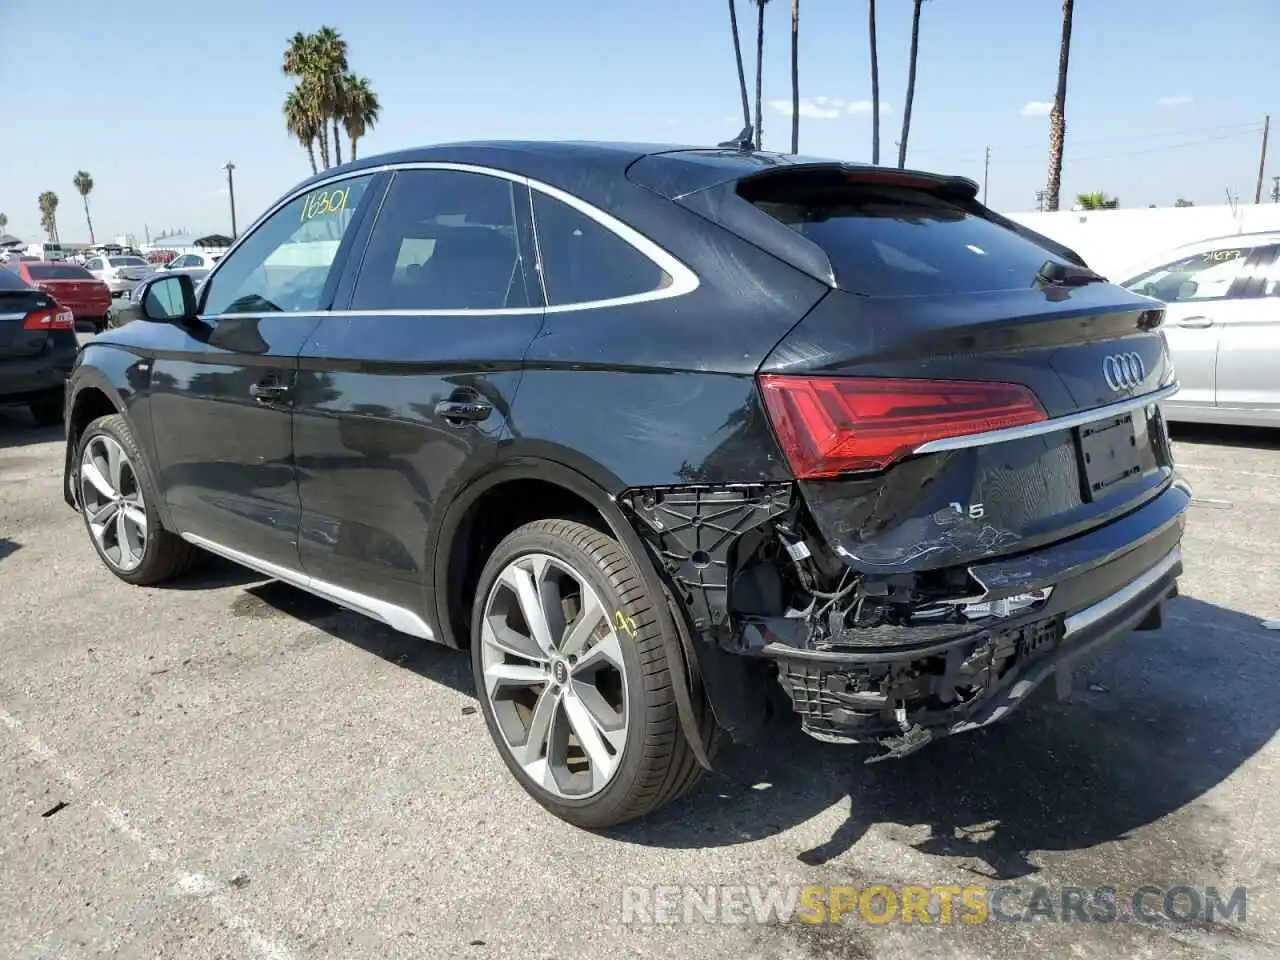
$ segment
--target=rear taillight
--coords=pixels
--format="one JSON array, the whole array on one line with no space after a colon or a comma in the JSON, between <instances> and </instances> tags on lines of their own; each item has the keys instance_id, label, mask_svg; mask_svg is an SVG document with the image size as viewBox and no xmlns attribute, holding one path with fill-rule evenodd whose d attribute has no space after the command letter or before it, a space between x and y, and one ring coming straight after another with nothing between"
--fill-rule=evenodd
<instances>
[{"instance_id":1,"label":"rear taillight","mask_svg":"<svg viewBox=\"0 0 1280 960\"><path fill-rule=\"evenodd\" d=\"M74 317L73 312L59 308L32 311L26 315L23 326L27 330L74 330Z\"/></svg>"},{"instance_id":2,"label":"rear taillight","mask_svg":"<svg viewBox=\"0 0 1280 960\"><path fill-rule=\"evenodd\" d=\"M996 382L761 375L760 381L766 408L782 448L797 479L828 477L851 471L883 470L929 441L986 432L1043 421L1047 416L1034 394L1022 385Z\"/></svg>"}]
</instances>

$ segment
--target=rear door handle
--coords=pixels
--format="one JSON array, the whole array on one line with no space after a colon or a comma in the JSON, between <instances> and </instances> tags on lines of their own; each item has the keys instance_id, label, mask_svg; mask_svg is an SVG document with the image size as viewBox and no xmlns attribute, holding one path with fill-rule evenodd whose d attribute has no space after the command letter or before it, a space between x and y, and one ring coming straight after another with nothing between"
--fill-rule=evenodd
<instances>
[{"instance_id":1,"label":"rear door handle","mask_svg":"<svg viewBox=\"0 0 1280 960\"><path fill-rule=\"evenodd\" d=\"M1176 321L1176 326L1187 328L1207 328L1213 326L1214 321L1210 318L1205 316L1192 316L1182 318Z\"/></svg>"},{"instance_id":2,"label":"rear door handle","mask_svg":"<svg viewBox=\"0 0 1280 960\"><path fill-rule=\"evenodd\" d=\"M489 417L493 410L492 405L482 399L476 398L452 398L440 401L433 407L436 415L455 425L483 421Z\"/></svg>"},{"instance_id":3,"label":"rear door handle","mask_svg":"<svg viewBox=\"0 0 1280 960\"><path fill-rule=\"evenodd\" d=\"M251 385L249 389L250 396L260 404L269 405L281 402L288 395L288 386L276 380L268 380Z\"/></svg>"}]
</instances>

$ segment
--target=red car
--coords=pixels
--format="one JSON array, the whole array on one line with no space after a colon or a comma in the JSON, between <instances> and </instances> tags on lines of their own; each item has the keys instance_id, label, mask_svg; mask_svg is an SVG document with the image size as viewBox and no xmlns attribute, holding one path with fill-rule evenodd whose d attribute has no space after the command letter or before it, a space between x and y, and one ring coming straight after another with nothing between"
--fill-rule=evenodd
<instances>
[{"instance_id":1,"label":"red car","mask_svg":"<svg viewBox=\"0 0 1280 960\"><path fill-rule=\"evenodd\" d=\"M111 296L107 285L97 279L84 268L71 263L42 261L30 262L25 261L15 265L16 272L27 282L51 295L59 305L71 311L77 323L91 322L95 332L99 333L107 327L107 315L111 305Z\"/></svg>"}]
</instances>

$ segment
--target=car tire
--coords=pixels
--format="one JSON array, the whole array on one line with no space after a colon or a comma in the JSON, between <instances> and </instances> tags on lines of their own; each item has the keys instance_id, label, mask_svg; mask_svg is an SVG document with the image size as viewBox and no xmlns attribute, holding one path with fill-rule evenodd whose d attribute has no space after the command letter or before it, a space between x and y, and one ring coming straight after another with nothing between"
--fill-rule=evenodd
<instances>
[{"instance_id":1,"label":"car tire","mask_svg":"<svg viewBox=\"0 0 1280 960\"><path fill-rule=\"evenodd\" d=\"M136 585L151 585L165 581L189 568L197 549L164 527L156 506L160 495L125 419L117 414L94 419L80 436L74 477L81 514L94 549L108 569L123 581Z\"/></svg>"},{"instance_id":2,"label":"car tire","mask_svg":"<svg viewBox=\"0 0 1280 960\"><path fill-rule=\"evenodd\" d=\"M644 816L685 793L703 774L679 723L671 671L656 611L667 599L651 597L626 550L613 538L583 523L551 518L526 524L502 539L488 560L479 579L471 624L471 660L477 695L490 733L509 769L525 790L548 811L570 823L590 830L612 826ZM717 735L708 709L699 710L708 731L703 744L713 750ZM529 623L542 608L543 644Z\"/></svg>"},{"instance_id":3,"label":"car tire","mask_svg":"<svg viewBox=\"0 0 1280 960\"><path fill-rule=\"evenodd\" d=\"M63 422L64 412L64 403L62 394L30 400L27 405L30 413L37 426L46 427L56 426Z\"/></svg>"}]
</instances>

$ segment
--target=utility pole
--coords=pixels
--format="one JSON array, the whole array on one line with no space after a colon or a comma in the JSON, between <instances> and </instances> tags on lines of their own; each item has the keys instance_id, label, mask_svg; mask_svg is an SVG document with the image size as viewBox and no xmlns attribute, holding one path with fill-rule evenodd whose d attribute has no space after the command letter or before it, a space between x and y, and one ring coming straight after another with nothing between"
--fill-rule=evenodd
<instances>
[{"instance_id":1,"label":"utility pole","mask_svg":"<svg viewBox=\"0 0 1280 960\"><path fill-rule=\"evenodd\" d=\"M229 161L225 166L227 173L230 207L231 220L232 240L235 240L237 235L236 214L235 206L233 174L235 167L234 163Z\"/></svg>"},{"instance_id":2,"label":"utility pole","mask_svg":"<svg viewBox=\"0 0 1280 960\"><path fill-rule=\"evenodd\" d=\"M987 206L987 199L989 175L991 150L987 145L985 152L983 186L983 204Z\"/></svg>"},{"instance_id":3,"label":"utility pole","mask_svg":"<svg viewBox=\"0 0 1280 960\"><path fill-rule=\"evenodd\" d=\"M1276 204L1280 204L1280 175L1273 177L1273 189L1271 195L1272 202Z\"/></svg>"},{"instance_id":4,"label":"utility pole","mask_svg":"<svg viewBox=\"0 0 1280 960\"><path fill-rule=\"evenodd\" d=\"M1262 138L1261 155L1256 188L1255 195L1255 204L1260 204L1262 201L1262 189L1266 164L1269 128L1269 122L1270 118L1268 114L1264 121L1264 126Z\"/></svg>"},{"instance_id":5,"label":"utility pole","mask_svg":"<svg viewBox=\"0 0 1280 960\"><path fill-rule=\"evenodd\" d=\"M1035 195L1037 203L1037 208L1039 212L1044 212L1045 208L1045 190L1038 190Z\"/></svg>"}]
</instances>

